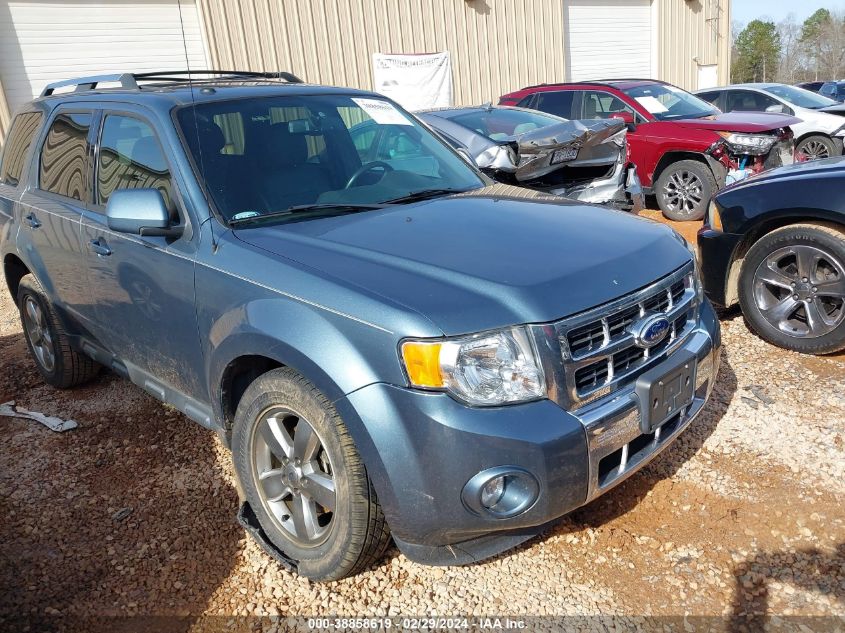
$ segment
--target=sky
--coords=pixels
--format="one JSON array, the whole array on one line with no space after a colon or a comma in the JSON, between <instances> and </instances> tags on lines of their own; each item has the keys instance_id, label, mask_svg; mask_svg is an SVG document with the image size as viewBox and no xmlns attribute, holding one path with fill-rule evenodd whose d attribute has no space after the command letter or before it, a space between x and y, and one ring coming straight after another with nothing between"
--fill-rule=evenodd
<instances>
[{"instance_id":1,"label":"sky","mask_svg":"<svg viewBox=\"0 0 845 633\"><path fill-rule=\"evenodd\" d=\"M789 13L793 13L797 22L801 22L821 7L831 10L845 10L845 1L841 0L732 0L732 21L739 22L746 24L752 20L765 16L771 19L776 23L786 18Z\"/></svg>"}]
</instances>

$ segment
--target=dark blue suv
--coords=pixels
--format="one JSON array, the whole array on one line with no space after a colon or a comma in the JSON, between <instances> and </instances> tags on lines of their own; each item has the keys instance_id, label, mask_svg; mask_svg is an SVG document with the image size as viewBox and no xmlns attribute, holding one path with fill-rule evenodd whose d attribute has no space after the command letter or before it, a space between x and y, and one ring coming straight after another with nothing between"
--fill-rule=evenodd
<instances>
[{"instance_id":1,"label":"dark blue suv","mask_svg":"<svg viewBox=\"0 0 845 633\"><path fill-rule=\"evenodd\" d=\"M44 380L60 389L81 383L106 366L218 434L232 448L242 501L238 519L276 559L313 579L335 579L359 571L380 556L391 537L411 560L455 565L485 558L527 539L547 523L595 498L647 463L694 420L712 390L719 363L719 327L702 290L690 247L670 228L617 212L491 182L407 111L375 93L303 84L290 75L155 73L87 78L50 86L15 116L0 164L0 248L8 287L19 306L28 344ZM372 119L375 133L352 137L349 129Z\"/></svg>"}]
</instances>

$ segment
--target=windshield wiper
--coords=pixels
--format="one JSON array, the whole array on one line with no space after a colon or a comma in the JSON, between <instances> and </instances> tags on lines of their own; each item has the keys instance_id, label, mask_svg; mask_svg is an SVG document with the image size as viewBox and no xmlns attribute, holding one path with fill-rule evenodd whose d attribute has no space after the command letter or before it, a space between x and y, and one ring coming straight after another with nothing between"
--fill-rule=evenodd
<instances>
[{"instance_id":1,"label":"windshield wiper","mask_svg":"<svg viewBox=\"0 0 845 633\"><path fill-rule=\"evenodd\" d=\"M409 193L407 195L385 201L388 204L398 204L407 203L429 199L455 193L462 193L468 190L466 189L448 188L432 188Z\"/></svg>"},{"instance_id":2,"label":"windshield wiper","mask_svg":"<svg viewBox=\"0 0 845 633\"><path fill-rule=\"evenodd\" d=\"M321 203L319 204L307 204L291 206L283 210L257 214L244 217L229 219L229 226L237 226L255 223L267 220L271 220L306 212L323 210L346 211L356 212L382 209L391 205L383 203L366 204L348 203Z\"/></svg>"}]
</instances>

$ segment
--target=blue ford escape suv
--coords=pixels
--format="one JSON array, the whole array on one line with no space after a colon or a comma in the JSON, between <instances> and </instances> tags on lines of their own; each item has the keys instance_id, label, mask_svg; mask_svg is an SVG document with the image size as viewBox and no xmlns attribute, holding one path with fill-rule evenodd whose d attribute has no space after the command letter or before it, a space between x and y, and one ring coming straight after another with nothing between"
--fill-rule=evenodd
<instances>
[{"instance_id":1,"label":"blue ford escape suv","mask_svg":"<svg viewBox=\"0 0 845 633\"><path fill-rule=\"evenodd\" d=\"M294 76L214 72L91 77L52 85L15 116L0 163L0 245L6 282L20 309L25 338L46 382L62 389L89 380L105 365L220 435L232 451L239 484L241 523L275 559L314 579L329 580L358 572L379 558L391 537L410 559L433 564L461 564L491 556L527 539L549 522L597 497L648 462L695 420L711 391L719 365L719 325L702 292L690 247L670 228L620 213L491 182L402 108L376 93L302 84ZM372 119L375 133L351 139L351 127Z\"/></svg>"}]
</instances>

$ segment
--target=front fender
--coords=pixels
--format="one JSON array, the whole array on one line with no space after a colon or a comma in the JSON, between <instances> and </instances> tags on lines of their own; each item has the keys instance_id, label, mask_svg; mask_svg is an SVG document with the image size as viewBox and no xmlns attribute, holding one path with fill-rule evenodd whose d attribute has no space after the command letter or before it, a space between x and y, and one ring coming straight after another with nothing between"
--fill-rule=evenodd
<instances>
[{"instance_id":1,"label":"front fender","mask_svg":"<svg viewBox=\"0 0 845 633\"><path fill-rule=\"evenodd\" d=\"M277 296L256 299L229 309L203 324L201 315L201 332L208 332L206 374L215 414L221 420L225 419L222 404L222 381L226 368L235 360L244 356L263 356L294 369L310 381L333 401L364 386L377 382L405 383L399 362L394 334L302 302Z\"/></svg>"}]
</instances>

